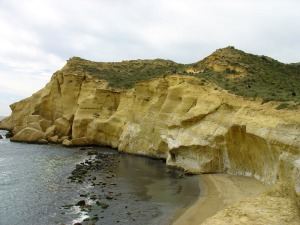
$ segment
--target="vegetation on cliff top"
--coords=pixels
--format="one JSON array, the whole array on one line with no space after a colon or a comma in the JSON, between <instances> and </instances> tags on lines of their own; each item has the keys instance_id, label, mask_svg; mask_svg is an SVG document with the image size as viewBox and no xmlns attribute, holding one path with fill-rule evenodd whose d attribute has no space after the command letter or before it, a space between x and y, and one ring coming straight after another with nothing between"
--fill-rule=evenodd
<instances>
[{"instance_id":1,"label":"vegetation on cliff top","mask_svg":"<svg viewBox=\"0 0 300 225\"><path fill-rule=\"evenodd\" d=\"M84 72L97 77L101 79L107 80L112 87L125 88L132 88L136 82L153 78L164 76L170 74L175 73L179 70L184 70L185 65L176 63L172 61L168 60L159 59L151 60L134 60L118 62L94 62L82 59L78 57L72 57L68 62L67 72Z\"/></svg>"},{"instance_id":2,"label":"vegetation on cliff top","mask_svg":"<svg viewBox=\"0 0 300 225\"><path fill-rule=\"evenodd\" d=\"M110 86L121 88L132 88L136 82L164 76L171 74L184 74L206 79L212 82L234 94L252 98L262 98L264 102L273 101L281 101L285 102L278 108L297 108L300 104L300 63L288 64L284 64L266 56L259 56L246 53L233 47L226 47L228 48L219 49L209 56L196 63L190 64L179 64L169 60L158 59L152 60L134 60L118 62L94 62L75 57L71 58L64 69L68 73L77 72L83 72L100 78L108 81ZM296 104L285 103L292 100Z\"/></svg>"},{"instance_id":3,"label":"vegetation on cliff top","mask_svg":"<svg viewBox=\"0 0 300 225\"><path fill-rule=\"evenodd\" d=\"M196 76L205 78L215 83L225 89L235 94L254 98L258 97L262 98L264 102L271 101L294 101L300 104L300 64L284 64L266 56L260 56L249 54L231 47L218 50L211 55L199 62L195 63L192 67L196 72ZM287 102L280 107L286 108L291 107L297 107L293 104L289 106Z\"/></svg>"}]
</instances>

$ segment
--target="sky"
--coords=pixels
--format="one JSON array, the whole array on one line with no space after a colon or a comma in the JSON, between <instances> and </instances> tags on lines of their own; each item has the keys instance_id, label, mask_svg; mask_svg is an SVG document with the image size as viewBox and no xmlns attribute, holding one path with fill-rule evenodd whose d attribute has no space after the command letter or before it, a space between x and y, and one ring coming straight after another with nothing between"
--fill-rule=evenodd
<instances>
[{"instance_id":1,"label":"sky","mask_svg":"<svg viewBox=\"0 0 300 225\"><path fill-rule=\"evenodd\" d=\"M67 59L76 56L94 61L118 61L136 59L153 59L158 58L169 59L179 63L192 63L200 60L209 55L216 50L230 45L249 53L269 56L285 63L300 62L300 0L150 0L14 0L0 0L0 116L10 115L11 111L9 105L24 98L29 97L35 92L44 87L50 79L53 73L64 66Z\"/></svg>"}]
</instances>

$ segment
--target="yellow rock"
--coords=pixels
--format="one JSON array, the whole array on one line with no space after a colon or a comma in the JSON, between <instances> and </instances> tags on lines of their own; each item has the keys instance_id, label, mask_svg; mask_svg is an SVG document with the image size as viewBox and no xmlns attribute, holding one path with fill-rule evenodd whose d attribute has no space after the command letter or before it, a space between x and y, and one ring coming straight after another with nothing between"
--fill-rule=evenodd
<instances>
[{"instance_id":1,"label":"yellow rock","mask_svg":"<svg viewBox=\"0 0 300 225\"><path fill-rule=\"evenodd\" d=\"M68 147L72 146L72 142L70 140L66 139L64 141L63 139L62 145L66 147Z\"/></svg>"},{"instance_id":2,"label":"yellow rock","mask_svg":"<svg viewBox=\"0 0 300 225\"><path fill-rule=\"evenodd\" d=\"M12 105L13 114L0 122L0 127L9 130L16 129L15 136L12 140L31 141L58 136L58 142L62 142L64 146L83 145L98 145L111 146L121 151L166 159L167 165L181 167L188 172L199 173L206 173L223 172L254 177L267 184L272 185L279 181L286 183L300 195L300 110L278 110L274 109L281 103L270 102L262 105L260 100L252 100L233 95L208 82L202 83L198 78L187 76L169 76L136 83L135 88L127 90L119 90L108 88L106 82L96 82L97 79L89 76L64 73L63 70L54 74L47 86L30 97ZM266 201L274 201L268 197Z\"/></svg>"},{"instance_id":3,"label":"yellow rock","mask_svg":"<svg viewBox=\"0 0 300 225\"><path fill-rule=\"evenodd\" d=\"M58 142L58 138L59 138L56 134L55 136L49 137L48 140L53 143L57 143Z\"/></svg>"},{"instance_id":4,"label":"yellow rock","mask_svg":"<svg viewBox=\"0 0 300 225\"><path fill-rule=\"evenodd\" d=\"M48 138L56 135L60 137L71 135L73 139L86 138L89 144L109 145L122 151L165 158L169 165L178 166L192 172L224 172L253 176L267 183L271 184L279 180L283 180L293 184L300 172L298 159L300 142L299 138L300 122L298 115L299 111L275 110L276 104L272 103L261 105L261 101L252 101L228 93L207 82L204 86L197 78L181 76L171 76L137 83L134 89L128 90L116 90L108 89L104 82L95 82L95 78L78 75L66 74L58 72L52 78L49 84L31 97L12 105L13 114L1 122L1 127L8 129L14 128L17 133L26 127L32 127L34 123L39 123L42 130L46 132ZM300 191L300 181L296 181L295 188ZM37 112L41 115L31 115ZM34 128L39 129L36 124ZM52 122L55 126L50 126ZM293 165L288 167L284 165Z\"/></svg>"},{"instance_id":5,"label":"yellow rock","mask_svg":"<svg viewBox=\"0 0 300 225\"><path fill-rule=\"evenodd\" d=\"M55 125L53 125L47 128L45 133L47 138L49 138L55 135L55 129L56 129Z\"/></svg>"},{"instance_id":6,"label":"yellow rock","mask_svg":"<svg viewBox=\"0 0 300 225\"><path fill-rule=\"evenodd\" d=\"M45 139L46 136L45 133L40 130L35 129L31 127L27 127L18 132L13 138L12 136L11 141L28 142L37 142L42 139Z\"/></svg>"},{"instance_id":7,"label":"yellow rock","mask_svg":"<svg viewBox=\"0 0 300 225\"><path fill-rule=\"evenodd\" d=\"M72 123L73 121L73 114L70 114L59 118L54 121L55 129L56 133L59 137L66 136L70 135Z\"/></svg>"},{"instance_id":8,"label":"yellow rock","mask_svg":"<svg viewBox=\"0 0 300 225\"><path fill-rule=\"evenodd\" d=\"M204 80L189 76L180 76L174 75L136 83L135 87L129 90L108 88L108 82L89 75L89 70L79 70L78 59L73 59L71 63L67 63L63 69L55 73L46 87L29 97L10 106L14 113L0 122L0 128L13 131L14 136L11 141L43 142L47 141L61 143L66 146L102 145L116 148L120 151L166 159L167 165L183 168L186 172L197 173L224 173L251 176L271 186L277 184L274 188L257 197L245 200L227 208L205 222L205 224L300 224L296 198L300 193L300 110L275 110L280 103L272 102L264 104L259 99L253 100L236 96ZM186 72L193 74L212 70L226 73L226 78L235 82L236 78L247 76L249 66L240 59L242 55L231 47L217 51L199 62L192 65ZM264 56L264 60L271 61Z\"/></svg>"},{"instance_id":9,"label":"yellow rock","mask_svg":"<svg viewBox=\"0 0 300 225\"><path fill-rule=\"evenodd\" d=\"M72 139L71 144L73 146L87 146L89 143L86 137L81 137L83 138L76 138Z\"/></svg>"}]
</instances>

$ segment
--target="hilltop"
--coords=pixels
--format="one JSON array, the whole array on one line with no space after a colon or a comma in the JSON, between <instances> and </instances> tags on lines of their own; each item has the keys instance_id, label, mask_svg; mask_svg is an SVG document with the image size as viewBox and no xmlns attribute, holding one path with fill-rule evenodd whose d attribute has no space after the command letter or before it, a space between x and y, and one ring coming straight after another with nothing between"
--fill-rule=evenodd
<instances>
[{"instance_id":1,"label":"hilltop","mask_svg":"<svg viewBox=\"0 0 300 225\"><path fill-rule=\"evenodd\" d=\"M187 75L202 78L203 82L209 81L234 94L254 99L261 98L263 103L270 101L279 101L284 102L277 109L283 108L294 109L300 105L300 63L285 64L266 56L260 56L247 53L230 46L217 50L209 56L198 62L191 64L181 64L168 60L161 59L149 60L134 60L118 62L94 62L77 57L74 57L68 60L66 65L61 71L68 73L78 73L91 75L107 81L110 87L117 88L133 88L136 82L169 75Z\"/></svg>"},{"instance_id":2,"label":"hilltop","mask_svg":"<svg viewBox=\"0 0 300 225\"><path fill-rule=\"evenodd\" d=\"M300 63L290 64L284 64L266 56L260 56L246 53L233 47L227 47L216 51L212 54L204 59L196 63L192 66L194 73L196 73L198 77L203 77L213 82L232 93L246 97L261 98L266 102L271 101L296 101L298 106L300 103ZM289 108L293 108L293 104L291 104Z\"/></svg>"}]
</instances>

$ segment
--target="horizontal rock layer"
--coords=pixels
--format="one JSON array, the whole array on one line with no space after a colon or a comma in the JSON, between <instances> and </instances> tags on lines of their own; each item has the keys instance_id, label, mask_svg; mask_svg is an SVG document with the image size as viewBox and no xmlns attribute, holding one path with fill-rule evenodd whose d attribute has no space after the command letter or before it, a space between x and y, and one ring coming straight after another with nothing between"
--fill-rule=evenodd
<instances>
[{"instance_id":1,"label":"horizontal rock layer","mask_svg":"<svg viewBox=\"0 0 300 225\"><path fill-rule=\"evenodd\" d=\"M37 142L41 139L46 139L51 142L59 142L67 146L98 145L110 146L121 151L166 159L167 165L182 167L188 172L195 173L208 173L223 172L249 176L253 176L268 184L274 184L278 181L287 182L299 195L300 191L300 122L299 111L275 110L276 103L261 104L260 100L248 100L231 94L208 82L187 76L170 76L137 83L133 89L113 89L107 87L107 82L84 74L74 74L66 73L62 70L54 74L50 82L41 90L26 99L11 105L12 115L0 122L0 128L13 131L14 136L11 141L18 141Z\"/></svg>"}]
</instances>

